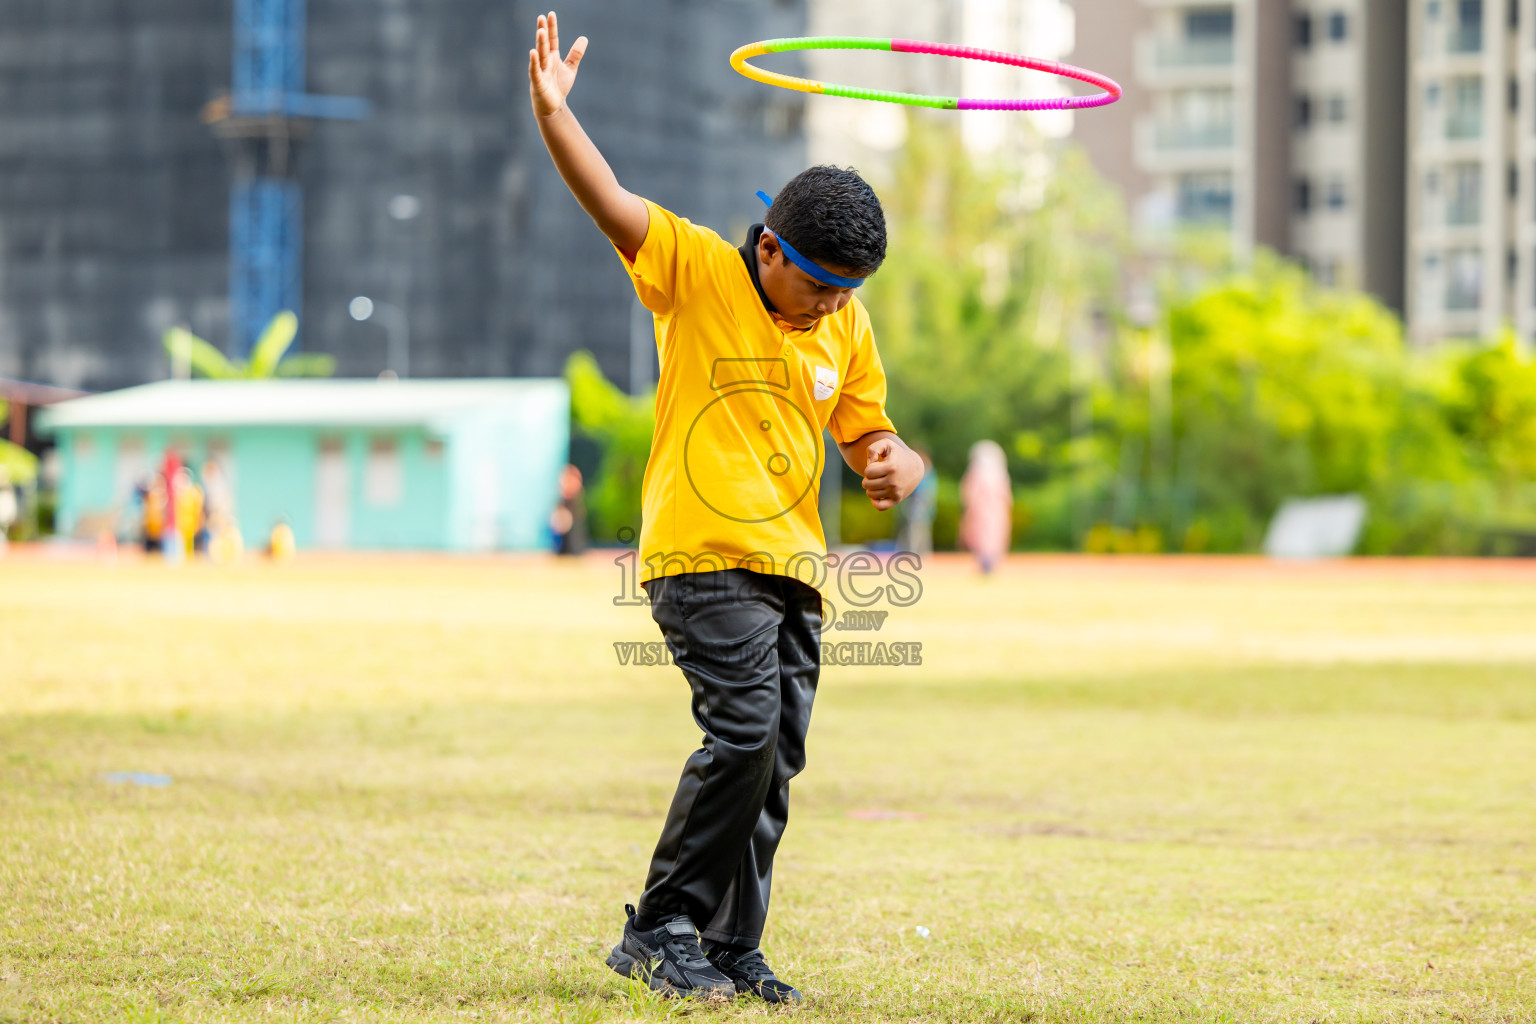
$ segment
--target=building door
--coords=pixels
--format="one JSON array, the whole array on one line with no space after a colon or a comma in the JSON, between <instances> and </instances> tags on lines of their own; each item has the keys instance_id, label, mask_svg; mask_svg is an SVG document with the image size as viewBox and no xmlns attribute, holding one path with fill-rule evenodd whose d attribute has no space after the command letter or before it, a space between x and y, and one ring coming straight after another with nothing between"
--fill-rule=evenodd
<instances>
[{"instance_id":1,"label":"building door","mask_svg":"<svg viewBox=\"0 0 1536 1024\"><path fill-rule=\"evenodd\" d=\"M350 473L345 449L340 439L323 439L320 444L316 478L315 543L320 548L339 548L347 546L349 538L350 514Z\"/></svg>"}]
</instances>

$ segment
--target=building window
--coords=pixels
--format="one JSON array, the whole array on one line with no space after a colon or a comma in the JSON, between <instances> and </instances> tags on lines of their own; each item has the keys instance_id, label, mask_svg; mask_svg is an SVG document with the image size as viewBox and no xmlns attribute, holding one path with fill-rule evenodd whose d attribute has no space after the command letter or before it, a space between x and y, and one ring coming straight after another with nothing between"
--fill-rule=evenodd
<instances>
[{"instance_id":1,"label":"building window","mask_svg":"<svg viewBox=\"0 0 1536 1024\"><path fill-rule=\"evenodd\" d=\"M1294 102L1294 121L1296 129L1305 130L1310 126L1312 113L1311 97L1303 94L1295 97Z\"/></svg>"},{"instance_id":2,"label":"building window","mask_svg":"<svg viewBox=\"0 0 1536 1024\"><path fill-rule=\"evenodd\" d=\"M1506 279L1512 285L1517 281L1518 275L1518 253L1516 249L1510 248L1507 253L1506 264Z\"/></svg>"},{"instance_id":3,"label":"building window","mask_svg":"<svg viewBox=\"0 0 1536 1024\"><path fill-rule=\"evenodd\" d=\"M1157 135L1159 148L1170 149L1209 148L1228 148L1233 144L1235 116L1231 89L1187 89L1170 94L1170 117L1158 125Z\"/></svg>"},{"instance_id":4,"label":"building window","mask_svg":"<svg viewBox=\"0 0 1536 1024\"><path fill-rule=\"evenodd\" d=\"M1347 204L1346 185L1342 178L1336 178L1329 180L1326 196L1326 204L1329 209L1336 211L1343 210Z\"/></svg>"},{"instance_id":5,"label":"building window","mask_svg":"<svg viewBox=\"0 0 1536 1024\"><path fill-rule=\"evenodd\" d=\"M1434 108L1438 107L1441 96L1441 90L1440 83L1436 82L1431 82L1426 86L1425 95L1426 106L1430 108Z\"/></svg>"},{"instance_id":6,"label":"building window","mask_svg":"<svg viewBox=\"0 0 1536 1024\"><path fill-rule=\"evenodd\" d=\"M1519 176L1518 165L1511 163L1508 168L1507 179L1507 194L1509 199L1517 199L1519 195Z\"/></svg>"},{"instance_id":7,"label":"building window","mask_svg":"<svg viewBox=\"0 0 1536 1024\"><path fill-rule=\"evenodd\" d=\"M1460 77L1452 80L1450 87L1450 101L1445 123L1446 139L1459 140L1479 139L1482 135L1482 101L1483 93L1481 77Z\"/></svg>"},{"instance_id":8,"label":"building window","mask_svg":"<svg viewBox=\"0 0 1536 1024\"><path fill-rule=\"evenodd\" d=\"M1231 173L1219 172L1183 174L1179 179L1178 211L1179 219L1186 223L1209 224L1231 224L1233 197Z\"/></svg>"},{"instance_id":9,"label":"building window","mask_svg":"<svg viewBox=\"0 0 1536 1024\"><path fill-rule=\"evenodd\" d=\"M1469 226L1481 223L1481 165L1477 163L1466 163L1452 166L1449 171L1450 187L1446 202L1446 224L1453 226Z\"/></svg>"},{"instance_id":10,"label":"building window","mask_svg":"<svg viewBox=\"0 0 1536 1024\"><path fill-rule=\"evenodd\" d=\"M1436 21L1439 19L1441 12L1440 0L1427 0L1425 7L1427 21Z\"/></svg>"},{"instance_id":11,"label":"building window","mask_svg":"<svg viewBox=\"0 0 1536 1024\"><path fill-rule=\"evenodd\" d=\"M1515 114L1519 108L1519 85L1517 77L1511 76L1508 81L1507 97L1508 111Z\"/></svg>"},{"instance_id":12,"label":"building window","mask_svg":"<svg viewBox=\"0 0 1536 1024\"><path fill-rule=\"evenodd\" d=\"M1305 178L1299 178L1294 183L1294 210L1299 215L1307 215L1310 211L1312 202L1311 187L1310 181Z\"/></svg>"},{"instance_id":13,"label":"building window","mask_svg":"<svg viewBox=\"0 0 1536 1024\"><path fill-rule=\"evenodd\" d=\"M1341 12L1336 12L1330 15L1328 23L1328 32L1330 40L1336 42L1341 42L1347 40L1347 15Z\"/></svg>"},{"instance_id":14,"label":"building window","mask_svg":"<svg viewBox=\"0 0 1536 1024\"><path fill-rule=\"evenodd\" d=\"M1508 0L1508 27L1512 30L1518 30L1520 23L1520 12L1521 0Z\"/></svg>"},{"instance_id":15,"label":"building window","mask_svg":"<svg viewBox=\"0 0 1536 1024\"><path fill-rule=\"evenodd\" d=\"M397 440L390 438L376 438L371 441L364 476L364 499L369 506L377 508L391 508L400 504L404 491L404 473Z\"/></svg>"},{"instance_id":16,"label":"building window","mask_svg":"<svg viewBox=\"0 0 1536 1024\"><path fill-rule=\"evenodd\" d=\"M1188 11L1185 16L1185 33L1187 38L1193 41L1206 41L1229 40L1234 37L1234 15L1231 9L1214 8L1210 9Z\"/></svg>"},{"instance_id":17,"label":"building window","mask_svg":"<svg viewBox=\"0 0 1536 1024\"><path fill-rule=\"evenodd\" d=\"M1447 50L1452 53L1480 53L1483 48L1483 0L1457 0L1456 19L1447 36Z\"/></svg>"},{"instance_id":18,"label":"building window","mask_svg":"<svg viewBox=\"0 0 1536 1024\"><path fill-rule=\"evenodd\" d=\"M1475 248L1451 249L1447 254L1448 279L1445 294L1445 309L1451 312L1475 311L1481 308L1482 282L1482 267L1480 250Z\"/></svg>"},{"instance_id":19,"label":"building window","mask_svg":"<svg viewBox=\"0 0 1536 1024\"><path fill-rule=\"evenodd\" d=\"M1346 119L1346 98L1339 93L1330 97L1328 101L1328 120L1334 124L1343 124Z\"/></svg>"},{"instance_id":20,"label":"building window","mask_svg":"<svg viewBox=\"0 0 1536 1024\"><path fill-rule=\"evenodd\" d=\"M1302 50L1310 49L1312 38L1312 25L1310 15L1303 13L1295 16L1293 23L1293 35L1295 47Z\"/></svg>"}]
</instances>

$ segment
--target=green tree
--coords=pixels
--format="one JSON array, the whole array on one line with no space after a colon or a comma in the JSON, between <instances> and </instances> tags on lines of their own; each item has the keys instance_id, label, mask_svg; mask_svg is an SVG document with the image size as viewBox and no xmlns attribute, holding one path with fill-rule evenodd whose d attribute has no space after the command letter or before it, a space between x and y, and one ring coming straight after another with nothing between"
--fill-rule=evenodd
<instances>
[{"instance_id":1,"label":"green tree","mask_svg":"<svg viewBox=\"0 0 1536 1024\"><path fill-rule=\"evenodd\" d=\"M1445 393L1445 414L1480 470L1506 491L1536 480L1536 361L1522 351L1512 331L1506 331L1494 344L1458 352L1453 358L1450 384Z\"/></svg>"},{"instance_id":2,"label":"green tree","mask_svg":"<svg viewBox=\"0 0 1536 1024\"><path fill-rule=\"evenodd\" d=\"M37 473L37 458L25 449L7 440L0 440L0 478L12 484L23 485L29 484L35 480ZM0 398L0 425L7 423L9 418L9 404Z\"/></svg>"},{"instance_id":3,"label":"green tree","mask_svg":"<svg viewBox=\"0 0 1536 1024\"><path fill-rule=\"evenodd\" d=\"M575 429L598 443L602 452L597 472L586 488L586 501L593 537L613 538L625 527L638 533L641 522L643 480L655 426L655 391L639 396L629 396L606 379L592 353L580 350L569 357L563 373L571 391L572 418Z\"/></svg>"},{"instance_id":4,"label":"green tree","mask_svg":"<svg viewBox=\"0 0 1536 1024\"><path fill-rule=\"evenodd\" d=\"M1173 450L1160 467L1141 456L1151 449L1155 424L1141 338L1123 337L1101 412L1111 437L1104 448L1129 454L1114 467L1116 490L1138 494L1134 519L1116 521L1113 501L1104 502L1099 518L1122 529L1155 530L1175 547L1222 551L1254 551L1280 502L1287 498L1360 492L1372 510L1360 550L1375 553L1454 553L1475 548L1475 522L1489 517L1491 476L1499 474L1512 486L1536 470L1528 445L1536 434L1536 375L1509 344L1436 356L1409 352L1397 317L1366 295L1317 287L1300 268L1261 252L1251 265L1170 304L1165 333L1172 361L1167 426Z\"/></svg>"},{"instance_id":5,"label":"green tree","mask_svg":"<svg viewBox=\"0 0 1536 1024\"><path fill-rule=\"evenodd\" d=\"M1215 529L1218 548L1239 550L1255 547L1269 518L1285 497L1374 490L1385 482L1399 456L1392 443L1404 392L1404 351L1400 326L1391 313L1366 296L1314 289L1302 270L1262 253L1250 269L1169 310L1168 330L1172 354L1173 429L1193 511Z\"/></svg>"},{"instance_id":6,"label":"green tree","mask_svg":"<svg viewBox=\"0 0 1536 1024\"><path fill-rule=\"evenodd\" d=\"M979 439L996 439L1008 450L1015 479L1028 484L1044 481L1068 456L1072 386L1070 342L1093 313L1115 315L1119 257L1127 246L1119 198L1093 174L1082 154L1070 149L1061 156L1061 171L1036 181L1017 167L981 165L967 157L954 126L916 116L893 187L883 197L890 233L889 258L865 290L889 384L888 410L905 438L929 448L940 472L953 477L964 471L969 447Z\"/></svg>"},{"instance_id":7,"label":"green tree","mask_svg":"<svg viewBox=\"0 0 1536 1024\"><path fill-rule=\"evenodd\" d=\"M219 380L324 377L334 374L336 362L335 357L324 354L287 354L296 337L299 320L293 312L285 310L276 315L262 332L246 361L231 360L210 343L180 325L165 332L163 343L174 363L185 363L197 376Z\"/></svg>"}]
</instances>

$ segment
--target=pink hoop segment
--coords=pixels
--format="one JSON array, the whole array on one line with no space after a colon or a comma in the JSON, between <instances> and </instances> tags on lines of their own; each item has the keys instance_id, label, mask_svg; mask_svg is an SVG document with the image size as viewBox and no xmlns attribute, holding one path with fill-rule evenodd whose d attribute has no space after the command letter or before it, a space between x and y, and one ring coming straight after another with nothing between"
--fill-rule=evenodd
<instances>
[{"instance_id":1,"label":"pink hoop segment","mask_svg":"<svg viewBox=\"0 0 1536 1024\"><path fill-rule=\"evenodd\" d=\"M896 52L919 53L990 62L1036 70L1088 83L1105 91L1095 95L1018 100L993 100L958 98L957 110L997 110L1012 111L1085 109L1114 103L1123 95L1119 84L1107 76L1068 64L978 48L895 38L891 40L891 49Z\"/></svg>"}]
</instances>

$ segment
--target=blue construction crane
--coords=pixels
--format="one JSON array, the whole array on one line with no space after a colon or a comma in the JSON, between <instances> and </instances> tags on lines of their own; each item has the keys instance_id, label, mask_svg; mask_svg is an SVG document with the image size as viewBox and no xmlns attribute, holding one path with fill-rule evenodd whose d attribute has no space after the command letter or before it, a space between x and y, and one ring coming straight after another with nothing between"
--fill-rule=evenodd
<instances>
[{"instance_id":1,"label":"blue construction crane","mask_svg":"<svg viewBox=\"0 0 1536 1024\"><path fill-rule=\"evenodd\" d=\"M303 195L293 171L298 148L316 119L363 119L370 109L366 99L305 94L306 0L233 0L233 85L230 97L210 104L204 116L218 134L230 141L233 169L229 210L229 294L230 352L245 357L270 319L285 308L301 315L303 280L302 257Z\"/></svg>"}]
</instances>

